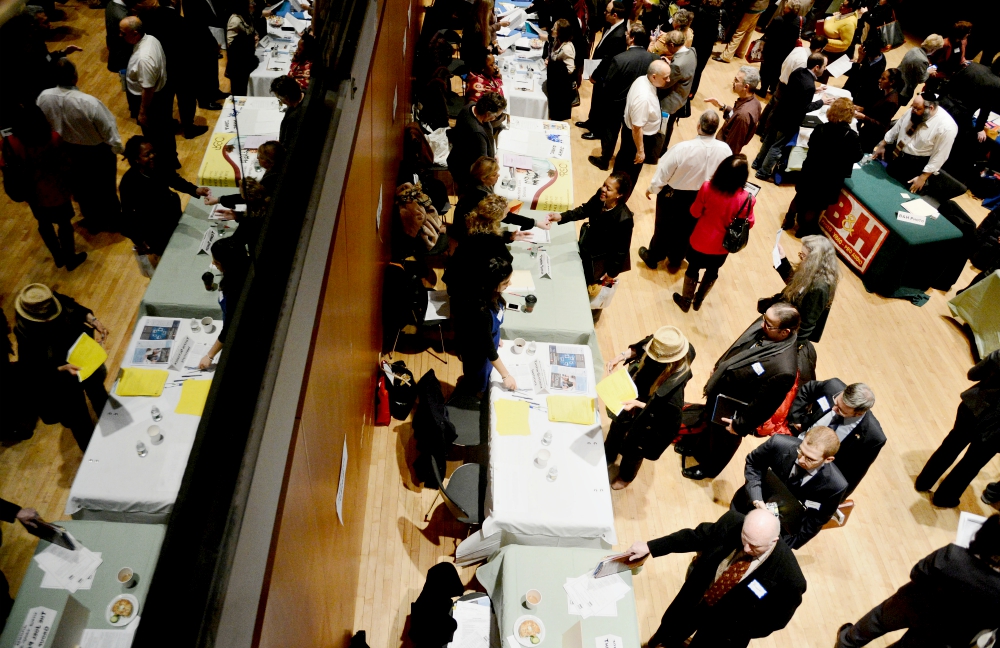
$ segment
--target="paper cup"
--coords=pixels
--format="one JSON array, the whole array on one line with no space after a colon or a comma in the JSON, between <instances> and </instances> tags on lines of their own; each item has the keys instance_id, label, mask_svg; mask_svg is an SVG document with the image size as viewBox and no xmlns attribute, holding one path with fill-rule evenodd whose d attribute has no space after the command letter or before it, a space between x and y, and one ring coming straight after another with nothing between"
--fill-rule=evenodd
<instances>
[{"instance_id":1,"label":"paper cup","mask_svg":"<svg viewBox=\"0 0 1000 648\"><path fill-rule=\"evenodd\" d=\"M543 449L539 450L535 457L534 462L535 466L539 468L544 468L549 460L551 456L551 451Z\"/></svg>"},{"instance_id":2,"label":"paper cup","mask_svg":"<svg viewBox=\"0 0 1000 648\"><path fill-rule=\"evenodd\" d=\"M134 588L138 581L138 576L135 574L133 568L125 567L120 569L117 575L118 582L125 588Z\"/></svg>"},{"instance_id":3,"label":"paper cup","mask_svg":"<svg viewBox=\"0 0 1000 648\"><path fill-rule=\"evenodd\" d=\"M541 602L542 596L540 592L536 589L529 589L522 598L522 600L524 607L530 610L535 610Z\"/></svg>"},{"instance_id":4,"label":"paper cup","mask_svg":"<svg viewBox=\"0 0 1000 648\"><path fill-rule=\"evenodd\" d=\"M163 436L161 428L157 425L150 425L147 431L149 436L150 442L154 445L160 444L163 440Z\"/></svg>"}]
</instances>

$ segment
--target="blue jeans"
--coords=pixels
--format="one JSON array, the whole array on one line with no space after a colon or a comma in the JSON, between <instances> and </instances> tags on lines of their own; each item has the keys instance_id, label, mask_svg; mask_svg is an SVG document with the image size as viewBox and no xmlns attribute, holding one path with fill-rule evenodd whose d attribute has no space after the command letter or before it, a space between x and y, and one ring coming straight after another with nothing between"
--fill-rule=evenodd
<instances>
[{"instance_id":1,"label":"blue jeans","mask_svg":"<svg viewBox=\"0 0 1000 648\"><path fill-rule=\"evenodd\" d=\"M794 133L786 133L773 127L765 136L762 142L761 149L754 161L759 173L769 176L773 175L775 167L781 158L782 152Z\"/></svg>"}]
</instances>

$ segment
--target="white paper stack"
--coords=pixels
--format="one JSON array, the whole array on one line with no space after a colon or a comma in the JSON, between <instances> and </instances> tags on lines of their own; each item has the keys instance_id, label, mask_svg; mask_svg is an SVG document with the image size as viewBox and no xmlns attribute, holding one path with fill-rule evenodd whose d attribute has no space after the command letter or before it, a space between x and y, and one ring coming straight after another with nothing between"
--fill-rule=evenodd
<instances>
[{"instance_id":1,"label":"white paper stack","mask_svg":"<svg viewBox=\"0 0 1000 648\"><path fill-rule=\"evenodd\" d=\"M102 563L102 554L93 552L77 543L78 549L71 551L60 546L52 544L33 558L45 574L41 584L41 588L52 589L65 589L73 593L81 589L85 590L90 589L95 574L98 568Z\"/></svg>"},{"instance_id":2,"label":"white paper stack","mask_svg":"<svg viewBox=\"0 0 1000 648\"><path fill-rule=\"evenodd\" d=\"M135 633L138 627L141 617L137 617L135 620L123 629L119 630L97 629L84 629L80 642L80 648L130 648L133 642Z\"/></svg>"},{"instance_id":3,"label":"white paper stack","mask_svg":"<svg viewBox=\"0 0 1000 648\"><path fill-rule=\"evenodd\" d=\"M593 573L589 572L581 576L574 578L567 578L564 588L567 593L568 613L586 618L593 616L610 617L617 617L617 601L625 597L631 589L618 574L597 579L593 578Z\"/></svg>"},{"instance_id":4,"label":"white paper stack","mask_svg":"<svg viewBox=\"0 0 1000 648\"><path fill-rule=\"evenodd\" d=\"M488 648L490 637L490 606L480 604L476 601L460 601L456 603L453 612L453 617L458 624L452 642L448 644L449 648ZM489 599L480 599L488 602Z\"/></svg>"},{"instance_id":5,"label":"white paper stack","mask_svg":"<svg viewBox=\"0 0 1000 648\"><path fill-rule=\"evenodd\" d=\"M921 198L917 198L903 203L900 205L908 212L914 215L933 218L937 218L939 214L938 210Z\"/></svg>"}]
</instances>

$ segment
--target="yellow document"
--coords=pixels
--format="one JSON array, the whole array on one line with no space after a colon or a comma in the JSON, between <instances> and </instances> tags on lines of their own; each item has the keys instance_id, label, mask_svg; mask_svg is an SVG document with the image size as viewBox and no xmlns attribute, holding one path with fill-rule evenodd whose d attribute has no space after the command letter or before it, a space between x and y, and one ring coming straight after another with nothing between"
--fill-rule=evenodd
<instances>
[{"instance_id":1,"label":"yellow document","mask_svg":"<svg viewBox=\"0 0 1000 648\"><path fill-rule=\"evenodd\" d=\"M181 396L180 400L175 410L175 413L201 416L206 402L211 384L212 380L185 380L182 385Z\"/></svg>"},{"instance_id":2,"label":"yellow document","mask_svg":"<svg viewBox=\"0 0 1000 648\"><path fill-rule=\"evenodd\" d=\"M547 399L548 417L551 422L565 422L584 425L592 425L595 421L595 406L593 398L586 396L549 395Z\"/></svg>"},{"instance_id":3,"label":"yellow document","mask_svg":"<svg viewBox=\"0 0 1000 648\"><path fill-rule=\"evenodd\" d=\"M530 436L529 417L529 402L506 399L498 399L494 404L497 423L497 433L501 436Z\"/></svg>"},{"instance_id":4,"label":"yellow document","mask_svg":"<svg viewBox=\"0 0 1000 648\"><path fill-rule=\"evenodd\" d=\"M103 365L108 356L103 347L87 334L83 332L70 349L67 356L67 362L80 368L78 377L81 383L88 378L99 368Z\"/></svg>"},{"instance_id":5,"label":"yellow document","mask_svg":"<svg viewBox=\"0 0 1000 648\"><path fill-rule=\"evenodd\" d=\"M119 396L127 397L136 396L148 396L157 397L161 395L166 381L169 375L167 371L162 370L131 368L124 368L119 380L116 392Z\"/></svg>"},{"instance_id":6,"label":"yellow document","mask_svg":"<svg viewBox=\"0 0 1000 648\"><path fill-rule=\"evenodd\" d=\"M599 382L596 386L597 393L607 408L617 416L623 410L623 401L636 399L638 395L637 389L627 370L621 368Z\"/></svg>"}]
</instances>

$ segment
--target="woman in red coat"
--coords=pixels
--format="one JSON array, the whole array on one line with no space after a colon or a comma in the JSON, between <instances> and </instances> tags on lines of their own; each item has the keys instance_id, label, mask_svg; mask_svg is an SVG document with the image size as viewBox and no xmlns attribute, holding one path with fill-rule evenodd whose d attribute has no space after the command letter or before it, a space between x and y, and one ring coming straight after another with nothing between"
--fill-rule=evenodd
<instances>
[{"instance_id":1,"label":"woman in red coat","mask_svg":"<svg viewBox=\"0 0 1000 648\"><path fill-rule=\"evenodd\" d=\"M698 311L717 278L719 270L729 254L723 245L727 229L735 217L746 218L751 228L754 223L753 208L756 200L744 189L749 173L746 155L740 154L728 157L720 164L710 181L703 183L689 212L697 221L689 240L689 248L687 253L688 267L684 277L683 294L674 293L673 299L685 313L693 306ZM701 270L705 273L698 288Z\"/></svg>"}]
</instances>

